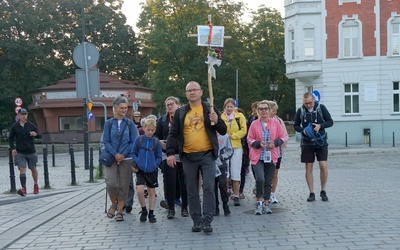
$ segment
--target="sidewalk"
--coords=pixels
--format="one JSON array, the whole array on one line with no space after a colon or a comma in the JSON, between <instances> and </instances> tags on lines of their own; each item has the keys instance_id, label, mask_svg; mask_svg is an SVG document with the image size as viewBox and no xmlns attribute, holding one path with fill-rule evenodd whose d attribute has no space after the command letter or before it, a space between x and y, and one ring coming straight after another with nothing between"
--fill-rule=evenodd
<instances>
[{"instance_id":1,"label":"sidewalk","mask_svg":"<svg viewBox=\"0 0 400 250\"><path fill-rule=\"evenodd\" d=\"M136 196L132 214L125 214L125 222L116 222L105 217L105 185L103 180L96 183L87 183L89 171L82 168L78 169L83 177L79 180L80 186L68 186L69 167L55 167L50 174L50 183L56 182L56 176L60 176L51 190L42 190L39 195L28 194L25 198L15 195L0 195L0 218L2 222L0 229L0 249L200 249L376 249L400 249L400 216L398 212L400 205L400 195L397 189L400 172L398 157L400 149L388 147L374 148L347 148L330 145L329 168L329 177L327 191L330 201L325 203L319 199L311 203L305 201L308 195L308 191L304 177L304 167L300 162L300 150L298 142L291 138L280 173L277 195L279 203L272 206L273 215L254 216L254 196L251 191L254 185L254 180L251 174L247 176L245 188L246 199L241 200L241 207L230 206L232 214L228 217L223 216L215 217L212 224L214 231L212 235L191 232L192 220L180 216L180 209L176 208L176 217L172 220L166 219L167 211L159 206L162 195L162 188L157 189L158 196L155 211L157 223L139 223L140 209ZM315 191L318 197L319 191L319 171L316 166L314 171ZM55 175L56 170L66 175ZM159 179L161 184L162 178L160 174Z\"/></svg>"}]
</instances>

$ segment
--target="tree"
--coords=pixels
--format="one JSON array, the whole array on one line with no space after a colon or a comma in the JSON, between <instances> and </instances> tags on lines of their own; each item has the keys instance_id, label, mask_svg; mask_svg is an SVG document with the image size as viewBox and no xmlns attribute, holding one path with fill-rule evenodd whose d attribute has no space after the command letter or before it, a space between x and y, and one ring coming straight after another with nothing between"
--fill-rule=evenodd
<instances>
[{"instance_id":1,"label":"tree","mask_svg":"<svg viewBox=\"0 0 400 250\"><path fill-rule=\"evenodd\" d=\"M146 59L140 56L136 41L135 34L130 26L125 25L126 19L121 12L122 0L72 0L68 1L58 0L1 0L0 5L0 63L0 87L3 91L0 100L0 111L3 115L0 119L0 127L10 126L12 120L14 107L13 101L16 96L22 97L27 105L30 99L30 91L63 78L74 73L75 66L72 60L73 49L82 41L83 28L82 21L82 5L85 4L85 39L96 45L100 52L100 59L98 65L100 71L118 75L126 79L141 82L146 71Z\"/></svg>"}]
</instances>

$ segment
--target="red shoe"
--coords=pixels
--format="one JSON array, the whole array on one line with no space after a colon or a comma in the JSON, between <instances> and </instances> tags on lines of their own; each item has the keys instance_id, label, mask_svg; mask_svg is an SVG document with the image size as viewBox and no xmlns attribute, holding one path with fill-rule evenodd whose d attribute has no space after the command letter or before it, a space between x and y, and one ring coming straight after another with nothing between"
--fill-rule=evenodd
<instances>
[{"instance_id":1,"label":"red shoe","mask_svg":"<svg viewBox=\"0 0 400 250\"><path fill-rule=\"evenodd\" d=\"M38 184L34 184L34 189L33 193L35 194L39 194L39 188Z\"/></svg>"},{"instance_id":2,"label":"red shoe","mask_svg":"<svg viewBox=\"0 0 400 250\"><path fill-rule=\"evenodd\" d=\"M18 189L17 193L22 196L25 196L26 194L26 188L24 187L20 188L22 189Z\"/></svg>"}]
</instances>

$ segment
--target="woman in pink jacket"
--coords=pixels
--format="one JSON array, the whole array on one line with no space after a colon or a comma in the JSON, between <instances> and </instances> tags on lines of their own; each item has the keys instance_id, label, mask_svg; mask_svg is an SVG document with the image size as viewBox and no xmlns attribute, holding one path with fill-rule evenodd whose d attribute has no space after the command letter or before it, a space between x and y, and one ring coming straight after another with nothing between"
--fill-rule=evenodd
<instances>
[{"instance_id":1,"label":"woman in pink jacket","mask_svg":"<svg viewBox=\"0 0 400 250\"><path fill-rule=\"evenodd\" d=\"M256 215L267 214L271 214L272 212L269 206L269 202L273 178L279 154L279 148L285 141L285 133L278 121L270 117L270 109L268 101L264 100L259 102L257 107L257 111L259 119L253 122L250 127L247 138L250 152L249 155L250 160L256 179L256 200L257 198L255 213Z\"/></svg>"}]
</instances>

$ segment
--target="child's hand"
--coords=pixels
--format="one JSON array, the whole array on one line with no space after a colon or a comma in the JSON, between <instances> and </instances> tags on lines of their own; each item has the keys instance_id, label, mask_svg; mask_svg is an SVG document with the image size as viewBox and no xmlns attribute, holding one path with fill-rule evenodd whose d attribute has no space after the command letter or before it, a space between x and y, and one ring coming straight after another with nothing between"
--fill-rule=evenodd
<instances>
[{"instance_id":1,"label":"child's hand","mask_svg":"<svg viewBox=\"0 0 400 250\"><path fill-rule=\"evenodd\" d=\"M136 173L140 170L138 168L134 166L135 167L132 167L133 172Z\"/></svg>"}]
</instances>

